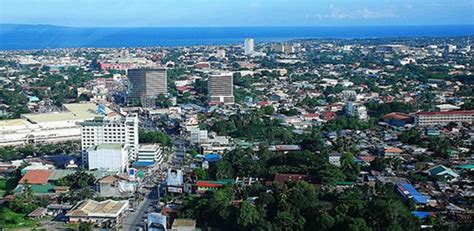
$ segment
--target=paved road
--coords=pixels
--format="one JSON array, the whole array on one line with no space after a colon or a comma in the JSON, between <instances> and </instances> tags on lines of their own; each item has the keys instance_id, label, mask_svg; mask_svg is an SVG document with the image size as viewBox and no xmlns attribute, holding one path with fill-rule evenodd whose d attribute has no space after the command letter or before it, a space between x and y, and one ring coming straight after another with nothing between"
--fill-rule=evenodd
<instances>
[{"instance_id":1,"label":"paved road","mask_svg":"<svg viewBox=\"0 0 474 231\"><path fill-rule=\"evenodd\" d=\"M123 230L129 230L133 231L137 230L138 227L143 227L144 222L143 221L145 217L146 213L144 212L150 212L150 209L151 211L153 205L156 205L157 201L158 192L156 187L153 187L153 188L150 192L145 195L143 200L138 207L135 212L134 212L127 214L124 220Z\"/></svg>"}]
</instances>

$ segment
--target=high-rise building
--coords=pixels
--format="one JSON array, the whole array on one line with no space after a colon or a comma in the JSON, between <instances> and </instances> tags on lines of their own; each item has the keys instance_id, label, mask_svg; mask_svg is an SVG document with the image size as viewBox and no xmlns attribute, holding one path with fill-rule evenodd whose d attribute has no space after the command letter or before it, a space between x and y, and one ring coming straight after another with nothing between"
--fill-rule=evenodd
<instances>
[{"instance_id":1,"label":"high-rise building","mask_svg":"<svg viewBox=\"0 0 474 231\"><path fill-rule=\"evenodd\" d=\"M250 55L254 53L254 39L250 38L246 38L244 44L244 54L246 55Z\"/></svg>"},{"instance_id":2,"label":"high-rise building","mask_svg":"<svg viewBox=\"0 0 474 231\"><path fill-rule=\"evenodd\" d=\"M233 85L233 77L232 73L228 72L229 73L211 74L208 80L208 85L209 103L213 104L214 103L221 104L219 103L228 104L234 104Z\"/></svg>"},{"instance_id":3,"label":"high-rise building","mask_svg":"<svg viewBox=\"0 0 474 231\"><path fill-rule=\"evenodd\" d=\"M85 121L81 123L81 144L83 152L82 161L87 161L86 150L93 146L101 144L123 144L130 147L130 159L135 160L138 150L138 116L116 117L112 118L100 116L94 119Z\"/></svg>"},{"instance_id":4,"label":"high-rise building","mask_svg":"<svg viewBox=\"0 0 474 231\"><path fill-rule=\"evenodd\" d=\"M153 99L162 94L167 95L167 70L164 68L148 68L146 69L132 69L128 70L129 89L129 93L128 97L130 101L138 101L143 102L149 99Z\"/></svg>"}]
</instances>

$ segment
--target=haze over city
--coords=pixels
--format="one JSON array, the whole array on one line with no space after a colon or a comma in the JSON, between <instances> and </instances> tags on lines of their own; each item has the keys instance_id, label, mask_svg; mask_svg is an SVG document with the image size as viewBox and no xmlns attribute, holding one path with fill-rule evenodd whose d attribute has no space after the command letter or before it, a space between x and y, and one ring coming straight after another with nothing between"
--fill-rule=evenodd
<instances>
[{"instance_id":1,"label":"haze over city","mask_svg":"<svg viewBox=\"0 0 474 231\"><path fill-rule=\"evenodd\" d=\"M378 25L457 25L474 24L472 12L474 5L472 0L455 0L449 1L435 0L376 0L274 0L182 0L178 1L168 0L78 0L74 1L52 0L37 1L33 0L2 0L0 4L0 23L31 24L46 24L62 26L83 27L153 27L196 26L200 27L213 26L337 26Z\"/></svg>"}]
</instances>

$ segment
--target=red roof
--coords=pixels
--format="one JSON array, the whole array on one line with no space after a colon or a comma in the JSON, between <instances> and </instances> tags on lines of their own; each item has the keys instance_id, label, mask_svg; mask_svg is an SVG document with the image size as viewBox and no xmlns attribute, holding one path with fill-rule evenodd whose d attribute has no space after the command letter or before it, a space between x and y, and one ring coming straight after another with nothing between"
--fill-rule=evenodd
<instances>
[{"instance_id":1,"label":"red roof","mask_svg":"<svg viewBox=\"0 0 474 231\"><path fill-rule=\"evenodd\" d=\"M309 182L311 181L311 177L310 175L300 174L287 174L277 173L274 178L274 181L283 184L286 182L291 182L304 181Z\"/></svg>"},{"instance_id":2,"label":"red roof","mask_svg":"<svg viewBox=\"0 0 474 231\"><path fill-rule=\"evenodd\" d=\"M269 105L269 102L267 101L262 101L258 103L260 106L264 106Z\"/></svg>"},{"instance_id":3,"label":"red roof","mask_svg":"<svg viewBox=\"0 0 474 231\"><path fill-rule=\"evenodd\" d=\"M383 117L386 121L388 119L405 120L410 120L411 118L408 114L396 112L392 112L392 113L387 114Z\"/></svg>"},{"instance_id":4,"label":"red roof","mask_svg":"<svg viewBox=\"0 0 474 231\"><path fill-rule=\"evenodd\" d=\"M302 116L309 118L315 118L319 117L319 114L313 113L307 113L309 114L305 114Z\"/></svg>"},{"instance_id":5,"label":"red roof","mask_svg":"<svg viewBox=\"0 0 474 231\"><path fill-rule=\"evenodd\" d=\"M416 114L418 115L428 115L426 116L433 115L474 115L474 110L462 110L460 111L453 111L435 112L420 112Z\"/></svg>"},{"instance_id":6,"label":"red roof","mask_svg":"<svg viewBox=\"0 0 474 231\"><path fill-rule=\"evenodd\" d=\"M326 112L322 114L322 119L325 120L332 120L336 118L337 116L337 114L333 112Z\"/></svg>"},{"instance_id":7,"label":"red roof","mask_svg":"<svg viewBox=\"0 0 474 231\"><path fill-rule=\"evenodd\" d=\"M51 170L30 170L20 179L19 184L22 184L26 182L24 181L28 181L29 184L46 184L48 181L49 176L53 173L52 172Z\"/></svg>"},{"instance_id":8,"label":"red roof","mask_svg":"<svg viewBox=\"0 0 474 231\"><path fill-rule=\"evenodd\" d=\"M197 183L196 181L196 186L199 187L223 187L223 185L218 183L214 183L205 181L198 181Z\"/></svg>"}]
</instances>

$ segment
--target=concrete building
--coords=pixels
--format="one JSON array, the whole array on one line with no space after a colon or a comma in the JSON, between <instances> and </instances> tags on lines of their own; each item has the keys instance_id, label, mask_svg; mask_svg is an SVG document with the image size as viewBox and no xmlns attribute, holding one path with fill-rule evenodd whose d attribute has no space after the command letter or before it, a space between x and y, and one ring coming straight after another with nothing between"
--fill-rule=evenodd
<instances>
[{"instance_id":1,"label":"concrete building","mask_svg":"<svg viewBox=\"0 0 474 231\"><path fill-rule=\"evenodd\" d=\"M229 73L211 74L208 80L208 84L209 104L234 104L233 85L233 77L232 73L228 72Z\"/></svg>"},{"instance_id":2,"label":"concrete building","mask_svg":"<svg viewBox=\"0 0 474 231\"><path fill-rule=\"evenodd\" d=\"M100 223L109 221L113 224L118 224L122 222L124 214L129 206L128 200L117 201L111 200L102 201L100 202L88 199L80 202L69 211L65 216L69 218L69 223L73 223L73 224L82 222L99 224Z\"/></svg>"},{"instance_id":3,"label":"concrete building","mask_svg":"<svg viewBox=\"0 0 474 231\"><path fill-rule=\"evenodd\" d=\"M244 54L247 55L251 55L255 52L254 49L254 39L250 38L246 38L244 42Z\"/></svg>"},{"instance_id":4,"label":"concrete building","mask_svg":"<svg viewBox=\"0 0 474 231\"><path fill-rule=\"evenodd\" d=\"M208 134L207 130L203 130L195 129L190 131L190 142L193 144L198 144L208 140Z\"/></svg>"},{"instance_id":5,"label":"concrete building","mask_svg":"<svg viewBox=\"0 0 474 231\"><path fill-rule=\"evenodd\" d=\"M98 169L110 171L115 171L124 172L128 168L129 162L129 157L130 147L122 144L103 144L95 145L87 149L87 154L88 170Z\"/></svg>"},{"instance_id":6,"label":"concrete building","mask_svg":"<svg viewBox=\"0 0 474 231\"><path fill-rule=\"evenodd\" d=\"M273 51L283 53L294 53L295 50L292 44L282 43L275 43L277 44L272 44L271 47Z\"/></svg>"},{"instance_id":7,"label":"concrete building","mask_svg":"<svg viewBox=\"0 0 474 231\"><path fill-rule=\"evenodd\" d=\"M132 69L128 70L129 89L129 93L128 98L129 102L139 102L144 103L156 97L161 94L167 95L167 70L163 68L156 68L152 69L151 68L147 69Z\"/></svg>"},{"instance_id":8,"label":"concrete building","mask_svg":"<svg viewBox=\"0 0 474 231\"><path fill-rule=\"evenodd\" d=\"M110 175L104 177L98 181L99 185L99 195L102 197L128 198L132 196L135 191L135 187L134 182L131 182L119 175Z\"/></svg>"},{"instance_id":9,"label":"concrete building","mask_svg":"<svg viewBox=\"0 0 474 231\"><path fill-rule=\"evenodd\" d=\"M196 220L190 219L175 219L173 222L171 230L174 231L192 231L196 230Z\"/></svg>"},{"instance_id":10,"label":"concrete building","mask_svg":"<svg viewBox=\"0 0 474 231\"><path fill-rule=\"evenodd\" d=\"M330 164L335 165L333 166L341 167L341 159L342 155L341 153L333 152L334 153L330 153L328 159Z\"/></svg>"},{"instance_id":11,"label":"concrete building","mask_svg":"<svg viewBox=\"0 0 474 231\"><path fill-rule=\"evenodd\" d=\"M88 120L81 123L81 144L83 152L83 161L87 160L84 151L95 145L112 143L113 144L124 144L130 147L130 159L135 160L138 150L138 117L134 116L130 116L124 117L120 116L114 117L106 117L100 116L90 120Z\"/></svg>"},{"instance_id":12,"label":"concrete building","mask_svg":"<svg viewBox=\"0 0 474 231\"><path fill-rule=\"evenodd\" d=\"M139 146L139 148L138 153L136 161L139 162L150 163L154 163L158 164L162 163L164 157L163 156L163 151L159 144L143 144Z\"/></svg>"},{"instance_id":13,"label":"concrete building","mask_svg":"<svg viewBox=\"0 0 474 231\"><path fill-rule=\"evenodd\" d=\"M356 117L361 120L368 120L367 109L364 105L358 103L352 102L348 102L346 106L345 105L345 110L347 115Z\"/></svg>"},{"instance_id":14,"label":"concrete building","mask_svg":"<svg viewBox=\"0 0 474 231\"><path fill-rule=\"evenodd\" d=\"M86 120L92 119L100 114L97 111L97 105L90 103L75 103L73 104L63 104L63 112L56 112L36 114L23 114L21 119L1 120L0 123L0 146L19 145L41 143L54 143L81 139L81 129L77 122L82 122ZM110 109L104 108L106 113L110 112Z\"/></svg>"},{"instance_id":15,"label":"concrete building","mask_svg":"<svg viewBox=\"0 0 474 231\"><path fill-rule=\"evenodd\" d=\"M462 111L452 111L430 112L420 112L415 115L415 126L429 126L446 125L451 122L461 122L474 123L474 110L464 110Z\"/></svg>"}]
</instances>

